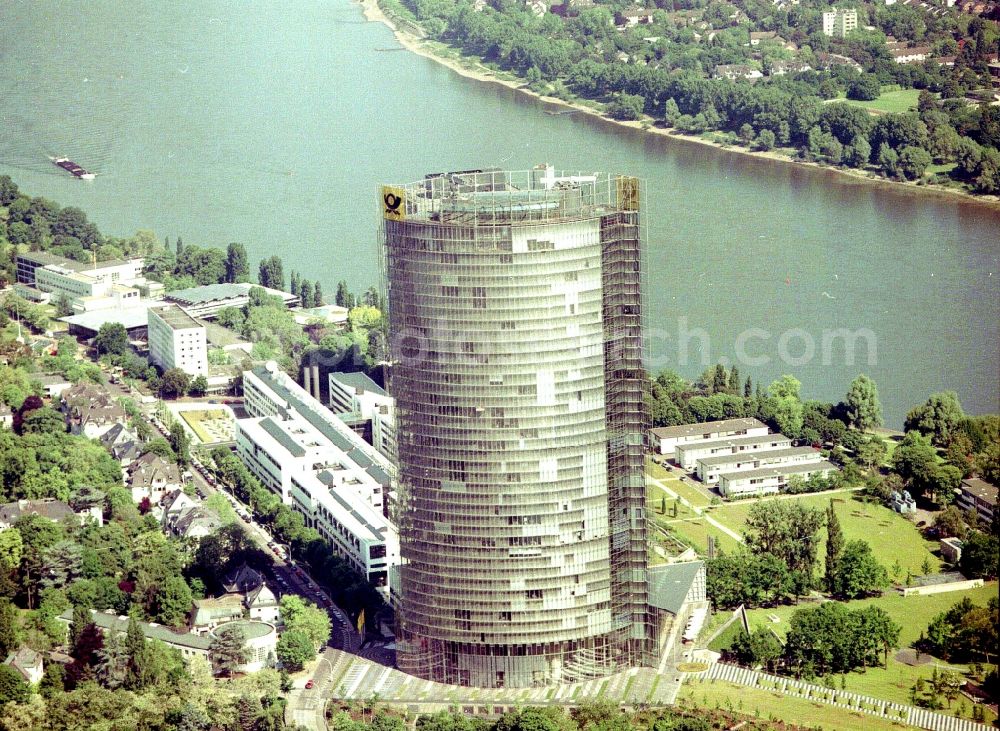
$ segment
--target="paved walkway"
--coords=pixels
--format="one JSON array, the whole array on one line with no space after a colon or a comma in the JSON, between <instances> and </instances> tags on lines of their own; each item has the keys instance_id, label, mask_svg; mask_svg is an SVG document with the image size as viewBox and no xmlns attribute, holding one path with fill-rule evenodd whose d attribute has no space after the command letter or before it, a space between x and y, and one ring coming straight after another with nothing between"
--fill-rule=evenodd
<instances>
[{"instance_id":1,"label":"paved walkway","mask_svg":"<svg viewBox=\"0 0 1000 731\"><path fill-rule=\"evenodd\" d=\"M706 512L704 507L696 507L685 498L670 488L660 480L647 474L647 481L653 483L670 497L678 500L685 506L697 515L704 518L708 523L720 531L731 537L741 544L745 543L743 536L713 518Z\"/></svg>"},{"instance_id":2,"label":"paved walkway","mask_svg":"<svg viewBox=\"0 0 1000 731\"><path fill-rule=\"evenodd\" d=\"M770 691L775 691L843 708L848 710L885 718L891 721L933 731L989 731L990 726L920 708L808 683L797 680L755 671L739 666L721 663L717 663L698 677L713 680L718 680L748 687L755 687Z\"/></svg>"}]
</instances>

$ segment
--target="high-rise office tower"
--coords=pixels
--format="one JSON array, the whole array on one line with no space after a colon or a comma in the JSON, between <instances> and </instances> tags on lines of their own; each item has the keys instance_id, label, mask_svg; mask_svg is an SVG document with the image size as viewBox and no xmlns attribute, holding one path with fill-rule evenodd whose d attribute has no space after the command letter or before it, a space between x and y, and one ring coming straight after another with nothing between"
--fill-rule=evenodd
<instances>
[{"instance_id":1,"label":"high-rise office tower","mask_svg":"<svg viewBox=\"0 0 1000 731\"><path fill-rule=\"evenodd\" d=\"M649 662L654 642L647 607L643 456L648 417L645 404L642 341L640 195L637 179L603 174L556 174L549 165L522 172L474 171L429 175L420 182L381 189L392 367L389 387L397 402L400 497L398 512L403 560L397 643L398 667L426 679L483 687L517 687L578 680Z\"/></svg>"}]
</instances>

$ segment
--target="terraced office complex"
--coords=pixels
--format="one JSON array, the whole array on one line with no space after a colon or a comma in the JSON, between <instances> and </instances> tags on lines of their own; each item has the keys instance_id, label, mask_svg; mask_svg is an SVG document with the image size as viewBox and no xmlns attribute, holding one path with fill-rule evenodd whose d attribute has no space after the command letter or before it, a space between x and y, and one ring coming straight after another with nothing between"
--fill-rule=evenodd
<instances>
[{"instance_id":1,"label":"terraced office complex","mask_svg":"<svg viewBox=\"0 0 1000 731\"><path fill-rule=\"evenodd\" d=\"M643 398L640 197L638 180L601 174L561 174L544 165L524 172L477 171L431 175L416 183L382 188L384 250L393 361L390 391L397 400L401 494L398 515L403 560L397 648L399 668L426 679L483 687L519 687L585 679L650 661L654 643L647 597L643 446L648 418Z\"/></svg>"}]
</instances>

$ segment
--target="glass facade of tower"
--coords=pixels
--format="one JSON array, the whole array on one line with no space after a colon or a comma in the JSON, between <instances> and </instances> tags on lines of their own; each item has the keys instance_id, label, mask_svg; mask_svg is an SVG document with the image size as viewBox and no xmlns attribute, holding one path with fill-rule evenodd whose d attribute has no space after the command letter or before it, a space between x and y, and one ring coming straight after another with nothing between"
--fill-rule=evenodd
<instances>
[{"instance_id":1,"label":"glass facade of tower","mask_svg":"<svg viewBox=\"0 0 1000 731\"><path fill-rule=\"evenodd\" d=\"M643 396L641 279L642 267L638 181L601 174L564 175L544 166L525 172L476 171L428 176L418 183L382 188L384 257L390 323L391 391L397 402L400 496L397 511L403 560L397 648L399 668L430 680L484 687L519 687L591 678L651 660L652 636L647 613L643 446L648 420Z\"/></svg>"}]
</instances>

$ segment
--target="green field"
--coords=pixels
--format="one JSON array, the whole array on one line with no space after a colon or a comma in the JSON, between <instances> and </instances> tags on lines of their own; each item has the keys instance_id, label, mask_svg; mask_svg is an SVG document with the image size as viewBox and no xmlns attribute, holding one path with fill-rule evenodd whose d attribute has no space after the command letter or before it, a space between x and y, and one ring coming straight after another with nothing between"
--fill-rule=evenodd
<instances>
[{"instance_id":1,"label":"green field","mask_svg":"<svg viewBox=\"0 0 1000 731\"><path fill-rule=\"evenodd\" d=\"M741 545L730 536L707 523L703 517L690 519L671 523L668 527L684 540L690 544L703 556L707 554L708 542L708 536L714 536L716 540L716 546L728 553L736 552Z\"/></svg>"},{"instance_id":2,"label":"green field","mask_svg":"<svg viewBox=\"0 0 1000 731\"><path fill-rule=\"evenodd\" d=\"M977 604L984 605L997 594L997 582L992 582L978 589L923 596L904 597L894 592L883 597L849 602L848 606L853 609L874 605L883 609L901 626L900 647L910 647L933 618L965 597ZM869 668L863 673L857 672L846 674L846 689L858 693L906 704L910 704L910 690L918 677L929 678L933 672L934 663L912 666L897 662L890 653L888 668ZM747 614L751 629L768 628L784 638L789 626L789 619L795 610L809 604L750 610ZM736 635L728 631L713 643L712 649L723 649ZM836 683L839 689L842 679L837 678ZM965 666L954 666L966 670Z\"/></svg>"},{"instance_id":3,"label":"green field","mask_svg":"<svg viewBox=\"0 0 1000 731\"><path fill-rule=\"evenodd\" d=\"M888 720L813 701L762 689L745 687L719 681L706 681L696 680L685 684L678 695L677 704L682 707L723 708L810 728L838 729L864 731L882 731L897 730L901 727Z\"/></svg>"},{"instance_id":4,"label":"green field","mask_svg":"<svg viewBox=\"0 0 1000 731\"><path fill-rule=\"evenodd\" d=\"M884 113L901 113L915 109L917 105L919 90L915 89L884 91L877 99L870 101L860 101L843 99L846 103L861 107L872 111Z\"/></svg>"},{"instance_id":5,"label":"green field","mask_svg":"<svg viewBox=\"0 0 1000 731\"><path fill-rule=\"evenodd\" d=\"M833 498L841 501L833 503L846 540L866 540L871 546L874 553L890 573L890 579L905 581L907 571L914 575L922 575L924 560L928 561L932 572L940 570L941 560L930 552L938 547L936 542L925 540L912 523L902 516L878 504L866 504L854 498L853 493L846 490ZM717 520L742 535L752 503L742 502L728 504L711 510L711 515ZM793 499L801 503L824 511L831 500L831 495L804 495ZM818 555L822 557L825 550L825 528L822 532ZM893 571L898 563L899 572L893 577Z\"/></svg>"}]
</instances>

